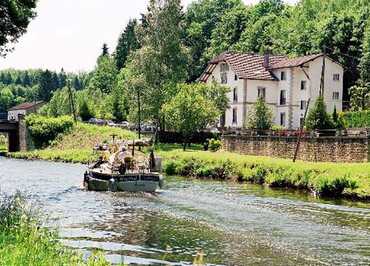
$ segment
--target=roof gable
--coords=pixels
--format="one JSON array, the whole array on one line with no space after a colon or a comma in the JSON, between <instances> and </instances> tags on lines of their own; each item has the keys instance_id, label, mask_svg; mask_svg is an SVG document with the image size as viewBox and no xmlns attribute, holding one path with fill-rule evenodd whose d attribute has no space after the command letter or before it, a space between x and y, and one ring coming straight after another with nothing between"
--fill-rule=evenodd
<instances>
[{"instance_id":1,"label":"roof gable","mask_svg":"<svg viewBox=\"0 0 370 266\"><path fill-rule=\"evenodd\" d=\"M40 101L36 101L38 102L31 102L33 103L28 102L20 104L9 109L8 111L26 110L28 110L38 106L42 104L44 102Z\"/></svg>"},{"instance_id":2,"label":"roof gable","mask_svg":"<svg viewBox=\"0 0 370 266\"><path fill-rule=\"evenodd\" d=\"M206 70L199 79L201 81L206 82L214 70L216 65L222 62L228 63L233 71L237 74L239 78L243 79L262 80L279 80L274 76L273 70L284 68L299 67L320 57L325 56L322 54L316 54L304 56L293 58L289 58L286 56L277 55L279 56L271 55L269 57L269 67L265 69L264 64L265 56L261 55L255 54L228 52L224 52L210 61L208 66ZM335 64L336 62L332 60Z\"/></svg>"}]
</instances>

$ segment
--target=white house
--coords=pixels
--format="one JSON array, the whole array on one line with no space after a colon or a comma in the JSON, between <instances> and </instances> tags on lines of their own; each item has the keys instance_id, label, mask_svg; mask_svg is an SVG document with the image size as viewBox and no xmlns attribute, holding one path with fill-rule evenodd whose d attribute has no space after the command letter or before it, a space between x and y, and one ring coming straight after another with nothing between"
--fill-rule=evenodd
<instances>
[{"instance_id":1,"label":"white house","mask_svg":"<svg viewBox=\"0 0 370 266\"><path fill-rule=\"evenodd\" d=\"M236 128L243 128L246 123L248 112L259 97L263 98L273 111L275 124L290 129L297 129L303 121L304 114L308 101L311 97L311 108L319 95L322 75L324 79L324 99L326 103L328 112L332 112L336 106L338 112L342 111L343 85L343 66L322 54L317 54L294 58L289 58L285 56L262 55L225 52L213 59L199 80L208 83L215 81L221 84L227 85L232 89L229 94L230 106L221 120L221 126Z\"/></svg>"},{"instance_id":2,"label":"white house","mask_svg":"<svg viewBox=\"0 0 370 266\"><path fill-rule=\"evenodd\" d=\"M38 102L27 103L23 103L13 107L12 108L8 110L8 120L11 121L18 121L19 119L19 115L24 115L24 116L28 114L37 112L37 111L44 103L41 101L36 101Z\"/></svg>"}]
</instances>

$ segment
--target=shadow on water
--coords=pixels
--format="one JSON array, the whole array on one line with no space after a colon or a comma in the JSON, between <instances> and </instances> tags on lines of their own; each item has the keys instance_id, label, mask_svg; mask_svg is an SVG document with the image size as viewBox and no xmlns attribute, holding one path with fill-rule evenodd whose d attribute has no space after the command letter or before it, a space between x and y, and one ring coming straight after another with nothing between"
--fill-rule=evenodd
<instances>
[{"instance_id":1,"label":"shadow on water","mask_svg":"<svg viewBox=\"0 0 370 266\"><path fill-rule=\"evenodd\" d=\"M80 250L87 256L94 250L102 250L108 259L114 263L130 263L134 265L190 265L196 254L202 251L205 255L205 262L211 265L304 265L370 264L370 204L340 200L316 199L306 193L287 190L272 190L263 186L231 184L219 182L194 180L175 177L167 178L166 188L156 195L147 194L105 193L86 192L80 187L85 166L38 162L28 162L0 158L0 189L9 193L18 189L23 191L32 197L50 217L50 225L60 227L61 237L66 245Z\"/></svg>"}]
</instances>

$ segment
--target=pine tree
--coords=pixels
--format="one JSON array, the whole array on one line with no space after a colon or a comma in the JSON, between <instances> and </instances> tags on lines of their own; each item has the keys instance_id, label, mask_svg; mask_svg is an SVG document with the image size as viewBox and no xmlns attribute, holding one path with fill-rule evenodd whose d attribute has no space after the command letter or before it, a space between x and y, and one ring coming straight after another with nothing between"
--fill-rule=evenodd
<instances>
[{"instance_id":1,"label":"pine tree","mask_svg":"<svg viewBox=\"0 0 370 266\"><path fill-rule=\"evenodd\" d=\"M326 111L326 105L325 105L323 97L319 97L316 101L314 106L310 111L307 118L306 123L306 127L308 130L325 129L332 129L334 126L330 116L329 115Z\"/></svg>"},{"instance_id":2,"label":"pine tree","mask_svg":"<svg viewBox=\"0 0 370 266\"><path fill-rule=\"evenodd\" d=\"M138 24L137 20L130 20L125 29L121 34L118 42L114 56L114 57L116 64L118 70L122 69L125 66L127 59L131 52L135 51L140 48L140 44L136 35L136 29Z\"/></svg>"},{"instance_id":3,"label":"pine tree","mask_svg":"<svg viewBox=\"0 0 370 266\"><path fill-rule=\"evenodd\" d=\"M107 44L105 43L104 43L102 48L102 52L101 56L105 56L109 55L109 49Z\"/></svg>"}]
</instances>

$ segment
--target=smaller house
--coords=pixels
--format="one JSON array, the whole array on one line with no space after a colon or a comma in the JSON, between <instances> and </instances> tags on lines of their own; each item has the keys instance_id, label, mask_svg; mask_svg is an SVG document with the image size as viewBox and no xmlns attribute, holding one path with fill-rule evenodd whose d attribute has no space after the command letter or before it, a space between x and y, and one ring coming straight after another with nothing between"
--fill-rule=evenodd
<instances>
[{"instance_id":1,"label":"smaller house","mask_svg":"<svg viewBox=\"0 0 370 266\"><path fill-rule=\"evenodd\" d=\"M28 103L28 102L20 104L9 109L8 112L8 120L11 121L19 121L19 115L23 115L24 116L28 114L37 112L41 107L44 103L43 101L35 101L37 102Z\"/></svg>"}]
</instances>

